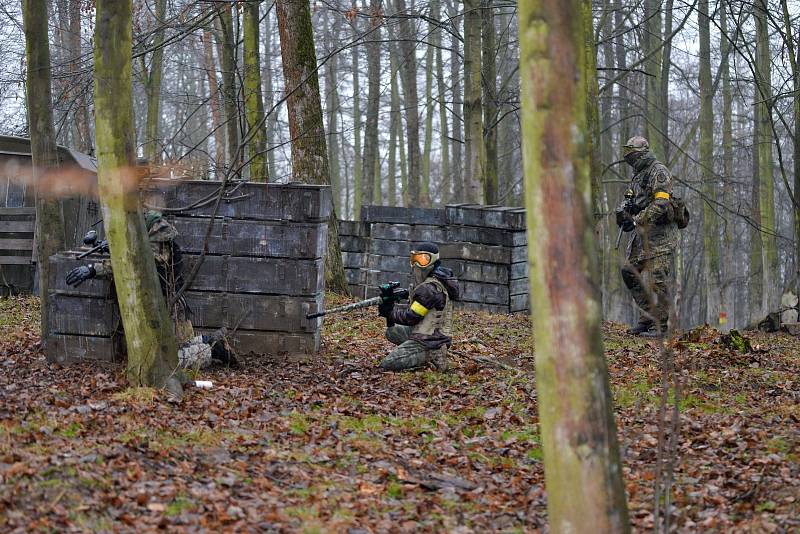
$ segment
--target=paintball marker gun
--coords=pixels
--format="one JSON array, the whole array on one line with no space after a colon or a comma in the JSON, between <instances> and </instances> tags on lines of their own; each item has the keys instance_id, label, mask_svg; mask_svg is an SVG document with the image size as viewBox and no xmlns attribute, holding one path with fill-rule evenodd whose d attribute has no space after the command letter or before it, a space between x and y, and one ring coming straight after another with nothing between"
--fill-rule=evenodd
<instances>
[{"instance_id":1,"label":"paintball marker gun","mask_svg":"<svg viewBox=\"0 0 800 534\"><path fill-rule=\"evenodd\" d=\"M628 189L625 193L624 197L625 199L621 207L622 210L630 212L632 205L634 194L633 189ZM620 243L622 236L624 227L620 226L618 234L616 241L615 250L619 250Z\"/></svg>"},{"instance_id":2,"label":"paintball marker gun","mask_svg":"<svg viewBox=\"0 0 800 534\"><path fill-rule=\"evenodd\" d=\"M400 282L393 281L388 283L377 286L381 294L375 297L354 303L341 306L319 312L305 315L307 319L312 319L328 315L334 313L342 313L357 309L365 308L381 304L381 303L392 301L397 302L409 298L409 291L405 288L400 288Z\"/></svg>"},{"instance_id":3,"label":"paintball marker gun","mask_svg":"<svg viewBox=\"0 0 800 534\"><path fill-rule=\"evenodd\" d=\"M81 259L94 253L101 253L110 251L109 250L107 239L98 241L97 230L89 230L83 238L83 244L92 248L78 255L77 258Z\"/></svg>"}]
</instances>

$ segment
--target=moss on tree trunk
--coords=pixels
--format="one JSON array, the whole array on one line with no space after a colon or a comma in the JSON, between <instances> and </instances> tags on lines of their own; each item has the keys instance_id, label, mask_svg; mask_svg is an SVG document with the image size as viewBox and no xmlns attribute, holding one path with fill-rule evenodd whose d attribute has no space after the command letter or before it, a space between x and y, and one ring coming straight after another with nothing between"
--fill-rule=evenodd
<instances>
[{"instance_id":1,"label":"moss on tree trunk","mask_svg":"<svg viewBox=\"0 0 800 534\"><path fill-rule=\"evenodd\" d=\"M131 55L132 36L131 15L131 0L100 0L96 3L94 96L95 105L99 193L110 250L116 290L127 346L127 377L132 385L166 387L179 395L180 386L173 374L177 366L177 350L174 329L157 277L153 254L147 240L147 233L141 212L134 163L134 130L132 100Z\"/></svg>"},{"instance_id":2,"label":"moss on tree trunk","mask_svg":"<svg viewBox=\"0 0 800 534\"><path fill-rule=\"evenodd\" d=\"M590 148L586 102L585 35L591 31L586 0L520 0L519 5L521 56L523 150L528 231L531 302L536 348L536 377L550 525L553 532L626 532L629 528L609 383L600 330L601 315L598 288L594 281L597 261L591 221Z\"/></svg>"}]
</instances>

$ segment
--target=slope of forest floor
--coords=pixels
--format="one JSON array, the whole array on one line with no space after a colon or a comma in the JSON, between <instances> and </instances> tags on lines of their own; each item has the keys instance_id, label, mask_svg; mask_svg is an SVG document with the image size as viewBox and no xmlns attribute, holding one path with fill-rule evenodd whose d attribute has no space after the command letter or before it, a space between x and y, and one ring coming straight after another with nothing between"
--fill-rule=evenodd
<instances>
[{"instance_id":1,"label":"slope of forest floor","mask_svg":"<svg viewBox=\"0 0 800 534\"><path fill-rule=\"evenodd\" d=\"M127 389L122 366L82 364L64 368L47 363L39 347L37 300L30 298L0 299L0 531L143 531L166 528L170 531L415 532L529 532L546 525L546 503L527 317L459 313L454 372L381 373L374 366L389 348L373 310L327 319L323 353L310 363L281 363L245 356L240 369L219 368L201 375L215 383L212 390L189 388L182 402L171 404L151 389ZM743 354L724 348L713 331L701 330L675 348L683 385L672 519L679 531L793 531L800 527L800 342L786 335L749 334L755 351ZM652 529L660 373L656 343L627 337L619 325L605 326L605 341L615 400L631 519L637 530Z\"/></svg>"}]
</instances>

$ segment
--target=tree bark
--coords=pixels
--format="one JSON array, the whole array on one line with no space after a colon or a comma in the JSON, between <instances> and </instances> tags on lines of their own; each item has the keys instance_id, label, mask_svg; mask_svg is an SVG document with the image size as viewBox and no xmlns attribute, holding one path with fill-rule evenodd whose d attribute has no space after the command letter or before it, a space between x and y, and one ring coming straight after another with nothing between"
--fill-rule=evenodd
<instances>
[{"instance_id":1,"label":"tree bark","mask_svg":"<svg viewBox=\"0 0 800 534\"><path fill-rule=\"evenodd\" d=\"M177 364L177 349L174 328L158 281L153 254L147 240L147 232L141 211L134 162L134 128L132 103L131 50L132 41L131 0L98 0L96 4L95 47L94 56L96 125L99 193L110 250L116 291L127 344L127 377L132 385L166 387L175 394L180 394L180 384L174 375Z\"/></svg>"},{"instance_id":2,"label":"tree bark","mask_svg":"<svg viewBox=\"0 0 800 534\"><path fill-rule=\"evenodd\" d=\"M644 14L645 18L643 36L643 54L650 59L644 62L645 69L648 74L645 78L646 119L645 132L653 151L663 162L665 153L661 135L663 122L662 109L661 78L663 50L662 46L661 0L644 0Z\"/></svg>"},{"instance_id":3,"label":"tree bark","mask_svg":"<svg viewBox=\"0 0 800 534\"><path fill-rule=\"evenodd\" d=\"M401 54L400 62L401 80L405 100L407 136L407 158L408 162L407 177L407 192L404 188L404 195L407 199L406 206L419 207L422 203L422 199L420 187L421 172L420 163L420 144L419 105L417 85L417 70L415 35L410 18L403 17L400 22L400 40L399 47ZM396 0L397 11L401 13L407 13L406 0Z\"/></svg>"},{"instance_id":4,"label":"tree bark","mask_svg":"<svg viewBox=\"0 0 800 534\"><path fill-rule=\"evenodd\" d=\"M338 115L340 111L340 104L338 88L338 54L334 54L325 64L325 77L327 89L326 104L328 135L328 148L329 168L332 196L337 213L346 215L347 211L343 209L342 202L340 158L339 153L339 139L341 134L339 130ZM329 45L331 49L338 36L338 29L331 28Z\"/></svg>"},{"instance_id":5,"label":"tree bark","mask_svg":"<svg viewBox=\"0 0 800 534\"><path fill-rule=\"evenodd\" d=\"M700 133L699 148L702 187L706 199L716 199L716 177L714 170L713 148L714 144L714 132L713 102L714 94L711 71L709 0L699 0L698 14L699 40ZM706 282L705 293L705 323L715 326L719 324L721 292L719 268L719 231L716 213L708 200L703 203L703 271Z\"/></svg>"},{"instance_id":6,"label":"tree bark","mask_svg":"<svg viewBox=\"0 0 800 534\"><path fill-rule=\"evenodd\" d=\"M483 192L482 181L484 177L485 149L483 141L482 93L481 84L481 15L480 0L464 0L464 109L463 113L465 125L465 174L466 198L468 202L481 204L483 200Z\"/></svg>"},{"instance_id":7,"label":"tree bark","mask_svg":"<svg viewBox=\"0 0 800 534\"><path fill-rule=\"evenodd\" d=\"M353 195L354 216L355 220L360 220L360 213L365 197L365 189L363 181L364 171L362 164L362 124L360 98L360 68L359 53L360 51L358 46L352 46L351 50L353 85L353 95L352 99L353 113L353 185L354 197ZM354 17L353 22L353 37L357 40L359 31L357 25L358 17ZM357 5L354 0L352 8L357 11ZM366 196L367 202L369 201L369 196Z\"/></svg>"},{"instance_id":8,"label":"tree bark","mask_svg":"<svg viewBox=\"0 0 800 534\"><path fill-rule=\"evenodd\" d=\"M483 135L485 162L483 173L483 197L486 204L497 204L499 195L498 188L498 142L497 129L498 111L497 96L496 47L494 13L491 0L482 0L482 78L483 127L484 131Z\"/></svg>"},{"instance_id":9,"label":"tree bark","mask_svg":"<svg viewBox=\"0 0 800 534\"><path fill-rule=\"evenodd\" d=\"M236 167L241 160L243 155L239 149L240 142L238 101L236 83L236 55L232 11L232 5L226 5L221 8L218 20L222 36L221 49L223 92L225 103L225 113L227 144L227 162L230 167Z\"/></svg>"},{"instance_id":10,"label":"tree bark","mask_svg":"<svg viewBox=\"0 0 800 534\"><path fill-rule=\"evenodd\" d=\"M450 157L449 152L450 142L448 134L448 128L445 85L444 76L444 68L441 37L442 31L436 28L430 38L435 51L437 92L439 115L441 161L440 185L441 193L441 203L446 204L451 198L452 180L450 166ZM432 0L431 5L431 17L438 21L441 16L441 7L440 0Z\"/></svg>"},{"instance_id":11,"label":"tree bark","mask_svg":"<svg viewBox=\"0 0 800 534\"><path fill-rule=\"evenodd\" d=\"M48 35L47 0L23 0L22 5L26 58L26 87L28 122L30 137L33 175L36 182L40 181L48 171L58 165L58 160L52 110L50 53ZM43 344L47 343L49 309L48 304L49 257L65 248L63 223L59 201L48 197L48 192L36 191L36 216L35 235L39 293L41 297L41 337Z\"/></svg>"},{"instance_id":12,"label":"tree bark","mask_svg":"<svg viewBox=\"0 0 800 534\"><path fill-rule=\"evenodd\" d=\"M550 528L553 532L627 532L629 528L607 368L605 363L600 326L601 314L594 274L597 265L590 211L590 146L587 134L586 103L585 34L591 30L587 0L520 0L519 7L521 50L520 66L526 208L528 216L528 231L531 303L536 349L536 376Z\"/></svg>"},{"instance_id":13,"label":"tree bark","mask_svg":"<svg viewBox=\"0 0 800 534\"><path fill-rule=\"evenodd\" d=\"M380 98L380 59L381 47L377 44L370 44L367 48L368 86L368 101L367 106L362 170L366 200L372 204L381 205L381 189L379 159L378 157L379 139L378 123ZM370 28L374 31L370 32L370 40L380 41L381 37L380 28L382 24L382 13L381 0L370 0Z\"/></svg>"},{"instance_id":14,"label":"tree bark","mask_svg":"<svg viewBox=\"0 0 800 534\"><path fill-rule=\"evenodd\" d=\"M433 81L434 57L432 43L426 47L425 64L425 134L423 146L423 154L421 162L422 166L422 171L420 187L420 195L423 206L430 206L431 178L431 160L433 141L433 118L434 114L433 105ZM429 21L428 28L428 33L429 37L435 31L432 24Z\"/></svg>"},{"instance_id":15,"label":"tree bark","mask_svg":"<svg viewBox=\"0 0 800 534\"><path fill-rule=\"evenodd\" d=\"M247 145L247 158L249 162L250 180L257 182L269 182L266 150L267 146L265 116L261 83L261 72L259 26L260 21L259 6L260 2L256 0L250 0L244 6L243 29L243 41L244 77L243 83L245 115L248 128L246 137Z\"/></svg>"},{"instance_id":16,"label":"tree bark","mask_svg":"<svg viewBox=\"0 0 800 534\"><path fill-rule=\"evenodd\" d=\"M150 70L147 76L145 87L147 98L147 113L144 144L144 151L146 159L153 164L159 164L161 160L161 149L159 141L160 108L163 71L164 37L165 32L164 27L166 16L167 0L155 0L155 29L153 44L154 49L152 53Z\"/></svg>"},{"instance_id":17,"label":"tree bark","mask_svg":"<svg viewBox=\"0 0 800 534\"><path fill-rule=\"evenodd\" d=\"M720 2L719 13L721 33L720 46L722 61L720 66L721 72L723 107L722 111L723 159L723 203L728 209L733 209L734 203L734 167L732 117L732 106L733 98L729 64L730 44L728 40L727 2ZM720 311L727 314L727 322L720 328L727 331L736 320L735 307L736 287L734 283L734 278L738 272L736 265L736 253L734 249L734 222L732 217L728 217L723 222L723 249L722 254L724 258L722 271Z\"/></svg>"},{"instance_id":18,"label":"tree bark","mask_svg":"<svg viewBox=\"0 0 800 534\"><path fill-rule=\"evenodd\" d=\"M769 46L769 30L767 22L767 14L768 6L766 0L756 0L754 7L756 23L756 79L755 104L757 119L755 127L755 145L758 157L758 165L757 170L759 223L761 231L756 242L760 244L761 282L759 317L777 309L780 301L780 280L777 250L774 199L774 184L772 151L771 106L772 91L771 82L771 60Z\"/></svg>"},{"instance_id":19,"label":"tree bark","mask_svg":"<svg viewBox=\"0 0 800 534\"><path fill-rule=\"evenodd\" d=\"M452 92L452 168L453 200L462 203L465 199L465 190L463 160L463 137L462 133L463 121L462 113L463 107L461 81L462 69L460 51L460 42L458 38L458 0L454 0L449 7L449 16L453 22L454 30L451 36L450 61Z\"/></svg>"},{"instance_id":20,"label":"tree bark","mask_svg":"<svg viewBox=\"0 0 800 534\"><path fill-rule=\"evenodd\" d=\"M213 52L213 34L208 30L204 28L203 35L203 48L204 68L206 72L207 81L209 88L209 104L212 121L212 127L214 134L215 156L215 164L218 170L225 162L225 139L220 102L219 85L216 73L216 64Z\"/></svg>"},{"instance_id":21,"label":"tree bark","mask_svg":"<svg viewBox=\"0 0 800 534\"><path fill-rule=\"evenodd\" d=\"M317 184L330 185L330 180L324 128L310 9L308 0L279 0L275 3L278 20L284 76L286 81L288 118L291 139L292 173L295 181ZM326 259L326 284L329 289L347 294L348 290L339 243L337 217L334 209L328 223L328 245Z\"/></svg>"}]
</instances>

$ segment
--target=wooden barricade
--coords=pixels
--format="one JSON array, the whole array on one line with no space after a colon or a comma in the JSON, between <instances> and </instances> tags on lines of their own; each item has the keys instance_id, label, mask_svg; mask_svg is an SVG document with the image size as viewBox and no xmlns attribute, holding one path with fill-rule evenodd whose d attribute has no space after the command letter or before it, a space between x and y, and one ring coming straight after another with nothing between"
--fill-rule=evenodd
<instances>
[{"instance_id":1,"label":"wooden barricade","mask_svg":"<svg viewBox=\"0 0 800 534\"><path fill-rule=\"evenodd\" d=\"M443 209L407 208L376 206L362 207L362 221L340 221L339 231L343 260L350 289L358 297L366 298L376 295L376 285L396 279L406 286L411 284L408 255L415 243L430 241L438 244L443 265L452 269L459 280L462 293L460 307L501 313L520 312L529 310L526 236L524 210L516 208L463 204L447 206Z\"/></svg>"},{"instance_id":2,"label":"wooden barricade","mask_svg":"<svg viewBox=\"0 0 800 534\"><path fill-rule=\"evenodd\" d=\"M332 210L329 187L299 184L264 184L248 183L231 186L223 198L206 244L205 239L213 211L213 201L218 195L220 182L153 180L143 196L148 206L162 210L178 231L176 243L180 246L184 260L183 276L188 277L201 257L205 245L206 252L196 276L185 296L190 318L197 334L209 333L225 326L229 331L229 340L236 352L289 356L313 354L319 350L321 319L306 320L306 314L321 311L324 305L324 258L327 242L327 220ZM56 323L63 330L78 328L70 324ZM67 271L59 268L54 276L63 278ZM66 261L59 255L51 260L60 265ZM64 298L64 293L50 292L56 298ZM80 303L71 302L62 306L80 307Z\"/></svg>"}]
</instances>

